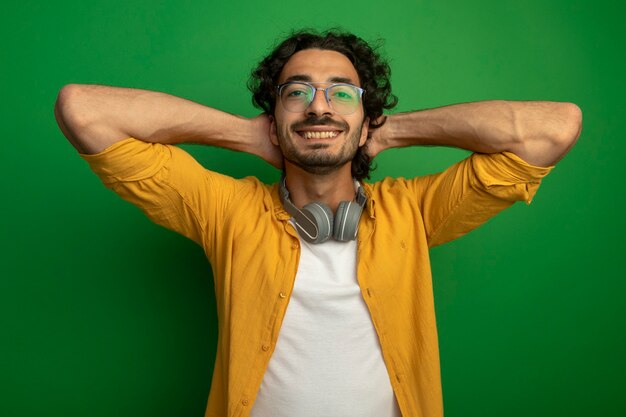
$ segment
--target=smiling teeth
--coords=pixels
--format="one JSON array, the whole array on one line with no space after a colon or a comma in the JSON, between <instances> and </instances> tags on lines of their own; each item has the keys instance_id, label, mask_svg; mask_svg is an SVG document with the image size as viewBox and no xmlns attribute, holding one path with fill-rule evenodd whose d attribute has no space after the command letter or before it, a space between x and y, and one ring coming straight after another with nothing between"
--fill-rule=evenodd
<instances>
[{"instance_id":1,"label":"smiling teeth","mask_svg":"<svg viewBox=\"0 0 626 417\"><path fill-rule=\"evenodd\" d=\"M309 139L315 139L332 138L336 137L339 133L336 131L325 131L321 132L315 131L307 131L303 133L304 138Z\"/></svg>"}]
</instances>

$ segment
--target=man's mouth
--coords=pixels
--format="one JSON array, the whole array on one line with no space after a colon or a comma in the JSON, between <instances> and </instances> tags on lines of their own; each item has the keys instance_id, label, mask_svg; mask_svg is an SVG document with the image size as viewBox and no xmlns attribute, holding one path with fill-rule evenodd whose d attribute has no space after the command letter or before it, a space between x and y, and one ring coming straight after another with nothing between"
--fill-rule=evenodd
<instances>
[{"instance_id":1,"label":"man's mouth","mask_svg":"<svg viewBox=\"0 0 626 417\"><path fill-rule=\"evenodd\" d=\"M311 117L301 122L295 123L292 128L295 133L296 133L305 140L329 140L334 139L348 130L347 124L342 122L332 120L326 117L318 118Z\"/></svg>"},{"instance_id":2,"label":"man's mouth","mask_svg":"<svg viewBox=\"0 0 626 417\"><path fill-rule=\"evenodd\" d=\"M342 132L338 130L305 130L303 131L296 131L299 135L306 139L331 139L336 137Z\"/></svg>"}]
</instances>

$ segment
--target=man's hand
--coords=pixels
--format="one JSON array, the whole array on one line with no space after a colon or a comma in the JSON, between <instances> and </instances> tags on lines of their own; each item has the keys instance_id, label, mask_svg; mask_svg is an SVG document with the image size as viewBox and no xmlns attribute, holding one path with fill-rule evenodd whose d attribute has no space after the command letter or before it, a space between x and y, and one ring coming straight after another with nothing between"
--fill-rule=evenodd
<instances>
[{"instance_id":1,"label":"man's hand","mask_svg":"<svg viewBox=\"0 0 626 417\"><path fill-rule=\"evenodd\" d=\"M392 121L393 116L382 116L378 121L386 120L385 122L381 127L373 129L370 128L370 135L365 144L365 152L372 160L381 152L390 147L390 146L386 139L386 130L389 129L389 125Z\"/></svg>"},{"instance_id":2,"label":"man's hand","mask_svg":"<svg viewBox=\"0 0 626 417\"><path fill-rule=\"evenodd\" d=\"M252 142L250 142L245 152L253 154L258 156L271 165L278 169L283 169L283 156L280 148L272 143L270 139L270 128L271 124L269 116L265 114L261 114L249 120L251 128L256 133Z\"/></svg>"}]
</instances>

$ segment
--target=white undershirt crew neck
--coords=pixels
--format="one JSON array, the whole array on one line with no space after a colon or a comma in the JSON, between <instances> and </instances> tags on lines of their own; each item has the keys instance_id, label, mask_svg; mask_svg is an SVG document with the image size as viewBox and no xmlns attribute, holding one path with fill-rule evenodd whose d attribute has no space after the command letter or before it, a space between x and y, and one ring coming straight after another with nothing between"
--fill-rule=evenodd
<instances>
[{"instance_id":1,"label":"white undershirt crew neck","mask_svg":"<svg viewBox=\"0 0 626 417\"><path fill-rule=\"evenodd\" d=\"M332 240L319 244L311 244L301 239L301 254L293 291L282 325L275 350L271 358L251 413L252 417L401 417L383 359L379 341L368 310L361 294L356 275L356 241L340 242Z\"/></svg>"}]
</instances>

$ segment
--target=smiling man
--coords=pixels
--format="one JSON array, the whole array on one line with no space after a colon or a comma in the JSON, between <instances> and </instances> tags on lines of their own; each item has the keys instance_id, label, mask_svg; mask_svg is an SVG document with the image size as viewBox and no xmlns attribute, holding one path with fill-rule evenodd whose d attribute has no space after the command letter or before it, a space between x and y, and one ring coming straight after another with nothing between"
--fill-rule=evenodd
<instances>
[{"instance_id":1,"label":"smiling man","mask_svg":"<svg viewBox=\"0 0 626 417\"><path fill-rule=\"evenodd\" d=\"M367 138L367 121L360 103L363 91L359 86L359 77L353 65L345 55L331 50L309 49L295 53L284 67L279 78L277 91L281 106L275 108L271 133L272 143L280 145L284 159L296 172L301 170L307 173L330 179L345 177L350 178L350 162L359 148L364 145ZM295 180L294 175L289 175L289 181ZM337 114L335 118L330 117L331 112ZM308 118L302 119L305 112Z\"/></svg>"},{"instance_id":2,"label":"smiling man","mask_svg":"<svg viewBox=\"0 0 626 417\"><path fill-rule=\"evenodd\" d=\"M108 187L143 210L153 220L192 239L203 247L214 271L219 326L218 349L206 416L301 417L435 417L443 415L436 325L428 249L465 234L516 201L531 201L541 180L575 143L582 125L579 107L569 103L490 101L460 104L384 117L383 110L395 107L387 65L367 43L352 34L332 32L319 33L298 32L282 42L255 69L250 85L256 103L265 113L249 120L159 92L89 85L70 85L62 88L54 111L62 131ZM475 152L441 173L406 180L389 178L368 184L371 159L385 149L418 145L454 146ZM284 171L280 183L268 186L253 178L235 179L207 170L174 144L190 141L255 154Z\"/></svg>"}]
</instances>

